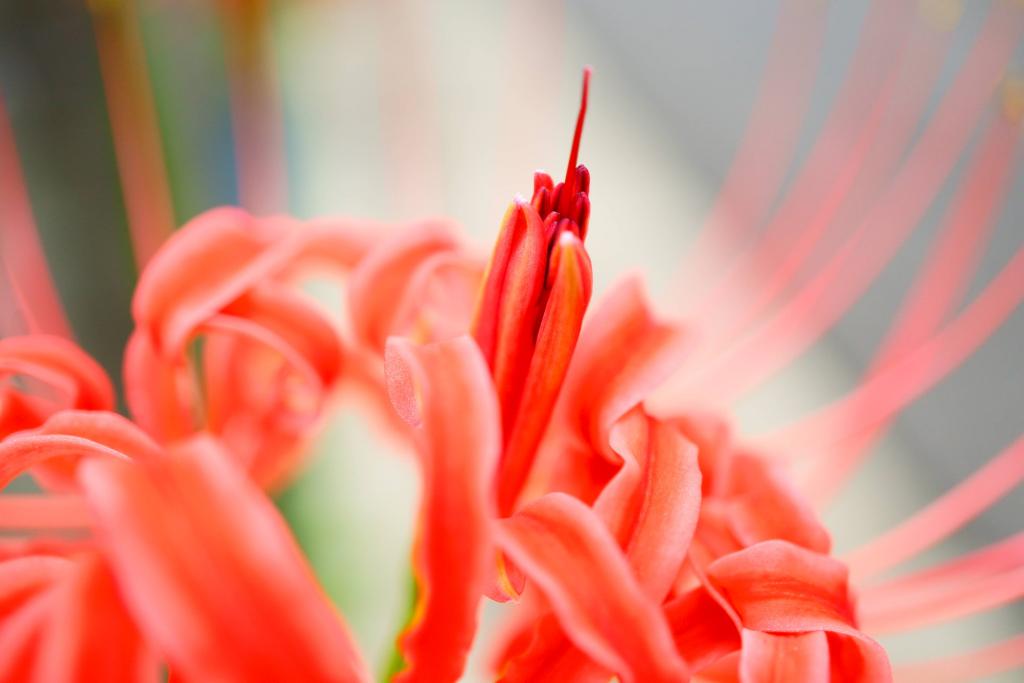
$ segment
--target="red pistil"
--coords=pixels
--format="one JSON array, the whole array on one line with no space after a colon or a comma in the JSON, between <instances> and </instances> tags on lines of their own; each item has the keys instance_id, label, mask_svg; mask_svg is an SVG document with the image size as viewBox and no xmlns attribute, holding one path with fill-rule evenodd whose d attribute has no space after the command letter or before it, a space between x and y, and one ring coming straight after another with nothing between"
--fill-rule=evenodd
<instances>
[{"instance_id":1,"label":"red pistil","mask_svg":"<svg viewBox=\"0 0 1024 683\"><path fill-rule=\"evenodd\" d=\"M575 129L573 141L564 183L566 190L563 194L563 199L560 209L560 213L567 214L572 207L568 202L568 198L572 197L575 189L575 173L582 130L586 116L591 68L585 67L583 75L581 102Z\"/></svg>"},{"instance_id":2,"label":"red pistil","mask_svg":"<svg viewBox=\"0 0 1024 683\"><path fill-rule=\"evenodd\" d=\"M577 164L579 149L587 108L591 70L588 66L584 69L581 101L564 182L555 185L550 175L544 172L536 172L534 180L534 192L531 203L545 222L549 244L553 243L554 237L563 230L570 229L582 238L585 238L590 209L589 196L590 176L586 166Z\"/></svg>"}]
</instances>

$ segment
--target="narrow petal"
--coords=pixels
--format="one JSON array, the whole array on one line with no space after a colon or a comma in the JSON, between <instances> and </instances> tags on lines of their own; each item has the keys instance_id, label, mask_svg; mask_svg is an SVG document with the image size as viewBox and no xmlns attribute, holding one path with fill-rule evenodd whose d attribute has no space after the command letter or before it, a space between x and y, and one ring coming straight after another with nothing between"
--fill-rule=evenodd
<instances>
[{"instance_id":1,"label":"narrow petal","mask_svg":"<svg viewBox=\"0 0 1024 683\"><path fill-rule=\"evenodd\" d=\"M542 295L548 263L548 250L542 220L531 205L517 203L513 209L512 230L515 235L509 260L502 275L497 310L492 312L481 309L477 316L492 315L496 318L493 356L486 356L491 366L502 412L504 433L511 436L514 422L524 396L523 392L535 350L538 323L545 314ZM483 297L487 301L492 280L490 275L485 283Z\"/></svg>"},{"instance_id":2,"label":"narrow petal","mask_svg":"<svg viewBox=\"0 0 1024 683\"><path fill-rule=\"evenodd\" d=\"M200 437L182 444L162 458L141 465L93 461L82 464L79 477L91 504L117 583L140 629L167 658L171 668L188 680L253 680L365 681L369 676L345 626L321 592L285 524L269 500L248 481L211 439Z\"/></svg>"},{"instance_id":3,"label":"narrow petal","mask_svg":"<svg viewBox=\"0 0 1024 683\"><path fill-rule=\"evenodd\" d=\"M524 202L517 201L506 211L485 275L472 333L492 370L496 367L502 323L518 322L512 318L502 319L503 305L508 314L517 313L520 318L528 312L527 305L535 302L543 282L543 274L547 263L543 224L537 212ZM502 304L506 297L512 297L513 303ZM524 349L526 359L530 357L529 349ZM514 280L509 281L511 272ZM540 315L536 310L532 315ZM506 335L514 330L506 330Z\"/></svg>"},{"instance_id":4,"label":"narrow petal","mask_svg":"<svg viewBox=\"0 0 1024 683\"><path fill-rule=\"evenodd\" d=\"M94 681L124 683L154 681L159 675L158 661L143 641L132 618L126 611L112 576L100 559L94 555L86 555L76 561L72 572L54 588L54 603L48 626L41 638L34 674L37 681L66 681L70 683L88 683Z\"/></svg>"},{"instance_id":5,"label":"narrow petal","mask_svg":"<svg viewBox=\"0 0 1024 683\"><path fill-rule=\"evenodd\" d=\"M574 644L604 667L614 672L625 682L681 681L688 677L686 666L675 650L668 624L658 605L645 594L633 575L625 557L608 530L592 510L578 500L560 493L552 493L526 506L511 518L502 521L499 532L500 545L548 599L562 627Z\"/></svg>"},{"instance_id":6,"label":"narrow petal","mask_svg":"<svg viewBox=\"0 0 1024 683\"><path fill-rule=\"evenodd\" d=\"M341 354L340 341L337 334L320 310L305 298L284 287L270 284L260 284L222 309L224 315L238 317L251 322L274 333L292 348L312 367L323 384L328 385L335 380L341 369Z\"/></svg>"},{"instance_id":7,"label":"narrow petal","mask_svg":"<svg viewBox=\"0 0 1024 683\"><path fill-rule=\"evenodd\" d=\"M658 603L664 599L680 570L696 527L701 501L701 474L697 464L696 448L671 427L637 411L627 415L613 427L610 438L612 447L624 460L623 467L597 499L593 509L605 520L623 548L635 575L646 593Z\"/></svg>"},{"instance_id":8,"label":"narrow petal","mask_svg":"<svg viewBox=\"0 0 1024 683\"><path fill-rule=\"evenodd\" d=\"M1024 597L1024 566L1017 566L1012 569L958 582L950 581L937 586L925 587L884 601L867 601L859 611L865 627L873 633L885 633L905 631L945 622L992 609Z\"/></svg>"},{"instance_id":9,"label":"narrow petal","mask_svg":"<svg viewBox=\"0 0 1024 683\"><path fill-rule=\"evenodd\" d=\"M531 469L537 449L548 423L572 357L590 298L592 277L590 260L579 238L570 232L565 232L554 247L551 259L551 287L536 336L536 342L519 398L511 433L508 437L500 468L498 496L500 513L505 516L511 512ZM522 349L523 340L518 340L516 348ZM496 375L500 391L500 376Z\"/></svg>"},{"instance_id":10,"label":"narrow petal","mask_svg":"<svg viewBox=\"0 0 1024 683\"><path fill-rule=\"evenodd\" d=\"M69 494L15 494L5 493L0 496L0 529L7 530L13 529L32 530L86 528L90 525L89 510L81 495Z\"/></svg>"},{"instance_id":11,"label":"narrow petal","mask_svg":"<svg viewBox=\"0 0 1024 683\"><path fill-rule=\"evenodd\" d=\"M45 589L62 577L71 569L71 562L63 558L40 556L27 556L9 559L0 563L0 617L2 622L23 606L26 602L40 591Z\"/></svg>"},{"instance_id":12,"label":"narrow petal","mask_svg":"<svg viewBox=\"0 0 1024 683\"><path fill-rule=\"evenodd\" d=\"M129 420L115 413L102 410L65 410L52 415L43 425L33 431L37 438L49 436L85 439L115 451L129 458L151 458L159 455L159 448L148 436ZM77 490L75 471L80 457L51 457L32 467L32 476L46 489L65 492Z\"/></svg>"},{"instance_id":13,"label":"narrow petal","mask_svg":"<svg viewBox=\"0 0 1024 683\"><path fill-rule=\"evenodd\" d=\"M111 410L114 404L114 393L111 383L98 363L72 342L63 338L45 335L0 338L0 373L4 372L7 363L18 361L49 369L70 378L74 384L75 393L67 407L96 410Z\"/></svg>"},{"instance_id":14,"label":"narrow petal","mask_svg":"<svg viewBox=\"0 0 1024 683\"><path fill-rule=\"evenodd\" d=\"M453 681L461 675L476 629L478 605L494 568L492 480L500 447L499 410L487 366L475 342L466 336L446 342L417 346L404 339L389 339L385 359L389 393L397 412L413 427L423 473L421 526L413 563L422 592L413 623L400 642L408 667L397 679L404 681Z\"/></svg>"},{"instance_id":15,"label":"narrow petal","mask_svg":"<svg viewBox=\"0 0 1024 683\"><path fill-rule=\"evenodd\" d=\"M54 465L51 473L58 474L71 481L81 458L89 456L119 459L139 458L144 459L151 458L160 451L151 440L128 420L116 414L96 411L67 411L55 415L37 431L14 435L0 441L0 490L28 468L44 463Z\"/></svg>"}]
</instances>

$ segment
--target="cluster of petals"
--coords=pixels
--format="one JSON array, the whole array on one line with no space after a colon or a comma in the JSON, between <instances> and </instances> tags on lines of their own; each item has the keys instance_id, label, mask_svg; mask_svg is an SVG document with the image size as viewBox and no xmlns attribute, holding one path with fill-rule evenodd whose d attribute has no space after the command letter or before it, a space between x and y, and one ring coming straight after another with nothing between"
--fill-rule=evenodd
<instances>
[{"instance_id":1,"label":"cluster of petals","mask_svg":"<svg viewBox=\"0 0 1024 683\"><path fill-rule=\"evenodd\" d=\"M655 412L647 399L690 358L692 332L684 325L655 315L639 278L622 279L591 306L592 272L586 250L590 173L576 163L579 125L564 183L538 173L531 199L518 199L508 208L488 265L443 220L391 226L348 220L301 221L281 216L258 218L228 207L203 213L173 235L143 271L132 303L136 328L125 349L123 378L130 419L115 413L114 391L100 367L70 341L38 335L0 340L0 489L22 473L35 477L43 493L2 497L2 528L22 531L0 542L0 680L156 681L165 669L180 681L370 681L371 674L341 616L329 603L267 492L287 482L336 398L350 390L387 434L396 435L413 449L422 487L411 563L419 591L414 615L397 642L404 664L396 681L459 680L477 638L481 601L506 603L506 618L489 653L493 674L502 681L830 681L888 682L893 676L885 650L863 629L856 587L816 513L772 462L738 441L721 415ZM342 285L343 306L325 306L303 293L305 278L326 273Z\"/></svg>"},{"instance_id":2,"label":"cluster of petals","mask_svg":"<svg viewBox=\"0 0 1024 683\"><path fill-rule=\"evenodd\" d=\"M113 391L99 367L69 341L40 337L9 338L0 344L5 383L0 471L4 482L31 471L47 492L10 501L7 525L37 530L3 547L3 678L67 679L152 680L161 662L182 680L366 680L368 673L343 622L321 593L283 522L261 490L288 476L337 385L349 382L379 407L385 390L418 453L423 492L414 564L422 601L400 645L407 664L401 680L455 680L474 641L481 595L520 602L495 655L495 671L506 680L678 680L715 667L749 680L794 680L778 668L818 681L817 672L834 670L837 680L884 680L888 671L884 653L857 629L844 567L828 555L828 535L801 501L758 458L734 451L717 422L647 415L642 399L685 356L687 331L653 316L637 279L622 282L582 321L589 298L589 264L578 231L544 236L544 223L532 203L518 202L509 210L487 279L477 260L441 222L399 227L254 218L236 209L218 209L198 217L166 244L143 275L133 303L137 326L125 354L125 383L132 421L113 413ZM294 283L300 272L324 267L345 274L348 317L343 322L306 298ZM540 284L522 287L521 243L540 235ZM497 313L490 353L478 342L488 306ZM475 293L503 275L494 304ZM73 537L42 533L52 526L85 529Z\"/></svg>"}]
</instances>

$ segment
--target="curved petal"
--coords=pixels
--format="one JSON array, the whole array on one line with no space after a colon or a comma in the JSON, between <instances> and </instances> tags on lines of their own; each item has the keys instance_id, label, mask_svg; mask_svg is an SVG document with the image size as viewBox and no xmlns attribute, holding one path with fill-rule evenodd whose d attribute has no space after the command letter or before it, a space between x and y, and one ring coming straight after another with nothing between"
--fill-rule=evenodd
<instances>
[{"instance_id":1,"label":"curved petal","mask_svg":"<svg viewBox=\"0 0 1024 683\"><path fill-rule=\"evenodd\" d=\"M608 444L607 435L615 421L640 402L678 366L686 349L686 334L678 325L657 319L650 307L641 281L634 277L622 281L607 294L583 328L563 389L560 404L560 413L570 431L602 453L607 453Z\"/></svg>"},{"instance_id":2,"label":"curved petal","mask_svg":"<svg viewBox=\"0 0 1024 683\"><path fill-rule=\"evenodd\" d=\"M98 363L72 342L63 338L46 335L30 335L0 339L0 366L15 361L51 370L72 379L75 393L67 407L94 410L111 410L114 404L114 393L111 383Z\"/></svg>"},{"instance_id":3,"label":"curved petal","mask_svg":"<svg viewBox=\"0 0 1024 683\"><path fill-rule=\"evenodd\" d=\"M698 587L664 604L664 608L678 651L694 672L698 672L741 647L741 635L731 617L705 587Z\"/></svg>"},{"instance_id":4,"label":"curved petal","mask_svg":"<svg viewBox=\"0 0 1024 683\"><path fill-rule=\"evenodd\" d=\"M565 632L578 648L628 683L636 681L649 682L686 680L688 673L685 664L676 652L667 622L658 605L645 594L633 575L626 559L611 534L594 512L580 501L564 494L554 493L542 497L500 523L498 537L500 546L545 595Z\"/></svg>"},{"instance_id":5,"label":"curved petal","mask_svg":"<svg viewBox=\"0 0 1024 683\"><path fill-rule=\"evenodd\" d=\"M156 439L165 442L186 436L194 431L196 420L192 408L195 389L191 380L190 371L184 359L169 359L162 355L147 332L137 328L129 338L124 352L123 369L126 403L136 422Z\"/></svg>"},{"instance_id":6,"label":"curved petal","mask_svg":"<svg viewBox=\"0 0 1024 683\"><path fill-rule=\"evenodd\" d=\"M171 358L181 354L192 331L198 324L239 296L248 288L285 264L300 248L294 222L284 218L258 219L239 209L224 207L206 211L190 221L173 235L153 257L140 277L131 308L136 324L150 336L154 348Z\"/></svg>"},{"instance_id":7,"label":"curved petal","mask_svg":"<svg viewBox=\"0 0 1024 683\"><path fill-rule=\"evenodd\" d=\"M467 336L421 347L401 339L389 339L385 359L389 393L396 410L414 430L423 474L420 530L414 560L421 596L412 626L401 638L401 647L409 666L397 679L404 681L445 681L459 678L475 633L479 602L494 568L492 480L500 446L499 412L489 372L477 345Z\"/></svg>"},{"instance_id":8,"label":"curved petal","mask_svg":"<svg viewBox=\"0 0 1024 683\"><path fill-rule=\"evenodd\" d=\"M158 455L160 449L128 420L116 414L96 411L66 411L55 415L36 431L17 434L0 441L0 490L24 470L42 463L56 465L52 471L71 481L82 457L91 456L120 459L138 458L147 459Z\"/></svg>"},{"instance_id":9,"label":"curved petal","mask_svg":"<svg viewBox=\"0 0 1024 683\"><path fill-rule=\"evenodd\" d=\"M624 550L635 575L647 594L659 603L667 595L683 563L697 524L701 501L701 475L697 462L696 448L671 427L645 415L639 410L628 414L611 429L610 445L624 460L624 466L595 501L594 510L604 519Z\"/></svg>"},{"instance_id":10,"label":"curved petal","mask_svg":"<svg viewBox=\"0 0 1024 683\"><path fill-rule=\"evenodd\" d=\"M785 541L766 541L716 560L707 568L707 575L713 584L730 602L747 628L763 631L794 633L828 628L845 632L854 630L854 617L848 594L846 567L839 561L824 555L811 552Z\"/></svg>"},{"instance_id":11,"label":"curved petal","mask_svg":"<svg viewBox=\"0 0 1024 683\"><path fill-rule=\"evenodd\" d=\"M44 335L19 336L0 340L0 438L15 432L36 428L56 411L74 408L86 410L111 410L114 404L113 389L103 369L81 349L66 339ZM33 468L33 476L47 489L66 490L72 487L65 462L45 461ZM7 374L19 376L23 381L17 386L2 381Z\"/></svg>"},{"instance_id":12,"label":"curved petal","mask_svg":"<svg viewBox=\"0 0 1024 683\"><path fill-rule=\"evenodd\" d=\"M329 385L336 379L341 370L342 359L340 339L332 326L318 309L304 298L283 287L269 284L261 284L226 306L221 313L227 316L233 316L243 319L272 332L294 350L314 371L322 384Z\"/></svg>"},{"instance_id":13,"label":"curved petal","mask_svg":"<svg viewBox=\"0 0 1024 683\"><path fill-rule=\"evenodd\" d=\"M402 310L412 276L425 261L435 255L454 249L458 244L447 225L427 223L391 236L369 252L352 273L348 291L349 312L356 337L365 344L378 351L383 351L389 336L406 332L398 328L397 317Z\"/></svg>"},{"instance_id":14,"label":"curved petal","mask_svg":"<svg viewBox=\"0 0 1024 683\"><path fill-rule=\"evenodd\" d=\"M827 633L832 680L848 681L891 681L891 670L884 649L856 628L848 593L846 567L839 561L784 541L766 541L718 559L708 567L707 576L714 587L727 599L746 629L764 632L796 634L823 631Z\"/></svg>"},{"instance_id":15,"label":"curved petal","mask_svg":"<svg viewBox=\"0 0 1024 683\"><path fill-rule=\"evenodd\" d=\"M542 450L528 486L531 492L557 490L568 492L585 501L592 501L615 473L620 458L611 451L607 438L612 425L629 410L645 399L650 391L676 368L686 349L686 334L676 325L658 320L650 310L640 280L631 277L613 288L584 324Z\"/></svg>"},{"instance_id":16,"label":"curved petal","mask_svg":"<svg viewBox=\"0 0 1024 683\"><path fill-rule=\"evenodd\" d=\"M556 617L550 613L537 621L530 634L530 639L519 653L505 653L511 656L508 661L501 664L500 683L559 683L566 680L575 683L607 683L614 675L582 652L567 638Z\"/></svg>"},{"instance_id":17,"label":"curved petal","mask_svg":"<svg viewBox=\"0 0 1024 683\"><path fill-rule=\"evenodd\" d=\"M189 680L245 681L250 680L368 681L366 669L345 626L321 592L287 528L270 501L242 475L212 439L199 436L172 449L166 457L139 465L92 461L83 464L78 475L95 514L102 541L124 599L144 634L165 654L171 667Z\"/></svg>"}]
</instances>

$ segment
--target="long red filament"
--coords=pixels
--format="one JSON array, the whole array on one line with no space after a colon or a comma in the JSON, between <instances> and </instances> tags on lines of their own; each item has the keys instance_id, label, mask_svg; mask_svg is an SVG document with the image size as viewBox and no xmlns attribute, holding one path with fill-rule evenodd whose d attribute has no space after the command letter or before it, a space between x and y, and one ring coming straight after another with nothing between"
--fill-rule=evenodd
<instances>
[{"instance_id":1,"label":"long red filament","mask_svg":"<svg viewBox=\"0 0 1024 683\"><path fill-rule=\"evenodd\" d=\"M898 598L890 598L883 602L864 601L859 608L862 629L873 634L881 634L906 631L953 620L995 608L1024 596L1024 566L1017 566L1011 570L972 581L951 582L935 590L906 594Z\"/></svg>"},{"instance_id":2,"label":"long red filament","mask_svg":"<svg viewBox=\"0 0 1024 683\"><path fill-rule=\"evenodd\" d=\"M71 331L41 245L39 239L17 152L13 129L8 117L4 100L0 96L0 268L3 272L0 283L11 292L0 290L4 309L0 323L13 329L0 329L0 336L21 332L49 333L71 338ZM14 328L20 316L24 329Z\"/></svg>"},{"instance_id":3,"label":"long red filament","mask_svg":"<svg viewBox=\"0 0 1024 683\"><path fill-rule=\"evenodd\" d=\"M902 523L853 552L845 558L852 575L861 579L870 577L910 559L945 539L980 514L1015 487L1024 477L1024 437L1021 437L1002 453L983 466L971 476Z\"/></svg>"},{"instance_id":4,"label":"long red filament","mask_svg":"<svg viewBox=\"0 0 1024 683\"><path fill-rule=\"evenodd\" d=\"M710 256L718 242L727 241L731 248L758 225L777 192L796 147L795 142L807 109L825 31L826 12L824 6L816 6L797 0L788 0L782 4L764 72L742 140L707 218L678 272L682 280L676 288L680 293L700 291L702 285L715 271L709 267Z\"/></svg>"},{"instance_id":5,"label":"long red filament","mask_svg":"<svg viewBox=\"0 0 1024 683\"><path fill-rule=\"evenodd\" d=\"M835 324L867 288L906 239L928 208L970 137L971 128L990 101L1024 28L1024 15L1000 4L994 10L968 61L924 135L883 196L822 270L767 323L723 354L706 372L706 386L714 386L720 401L729 402L763 382L802 353Z\"/></svg>"},{"instance_id":6,"label":"long red filament","mask_svg":"<svg viewBox=\"0 0 1024 683\"><path fill-rule=\"evenodd\" d=\"M907 681L941 681L948 683L960 681L969 682L1011 671L1024 664L1024 633L972 651L910 664L896 665L893 670L894 680Z\"/></svg>"},{"instance_id":7,"label":"long red filament","mask_svg":"<svg viewBox=\"0 0 1024 683\"><path fill-rule=\"evenodd\" d=\"M154 106L140 29L133 3L105 3L94 10L94 23L101 74L105 92L115 151L136 262L140 269L173 231L175 223L169 184L165 168L156 111Z\"/></svg>"},{"instance_id":8,"label":"long red filament","mask_svg":"<svg viewBox=\"0 0 1024 683\"><path fill-rule=\"evenodd\" d=\"M954 582L980 579L1008 571L1024 564L1024 531L1017 534L955 558L921 570L886 581L872 584L869 576L867 586L860 586L857 593L863 598L869 598L873 601L880 601L906 594L912 591L937 589Z\"/></svg>"},{"instance_id":9,"label":"long red filament","mask_svg":"<svg viewBox=\"0 0 1024 683\"><path fill-rule=\"evenodd\" d=\"M732 270L713 294L704 298L696 318L715 320L715 338L731 338L750 324L781 294L791 286L816 251L821 251L826 237L848 233L890 177L904 150L938 77L942 54L949 41L948 32L939 36L918 26L903 49L900 64L895 68L875 69L886 75L859 126L854 127L846 120L836 124L836 129L824 131L794 185L763 231L763 237ZM738 305L723 305L721 300L733 301L741 283L739 276L757 278L756 294L747 300L737 299ZM832 140L844 141L845 148L836 149L841 144ZM845 131L839 129L840 124L851 126Z\"/></svg>"},{"instance_id":10,"label":"long red filament","mask_svg":"<svg viewBox=\"0 0 1024 683\"><path fill-rule=\"evenodd\" d=\"M863 424L868 415L858 418L855 412L877 401L888 403L881 393L891 388L892 380L879 380L896 372L890 363L926 343L956 304L974 270L985 237L994 227L997 211L1009 187L1015 153L1013 142L1020 129L1001 118L994 123L975 157L971 171L928 261L913 287L906 303L872 364L872 369L856 390L843 399L811 414L769 436L764 442L777 447L814 449L838 437L835 429L845 425ZM970 335L974 345L967 343L957 356L965 358L1003 321L998 317L969 315L965 312L941 334L948 339L967 339L966 332L950 333L956 326L964 330L965 324L984 324L985 328ZM1024 296L1024 291L1013 289L1015 267L1012 259L1008 267L972 305L994 299L1012 303L1014 296ZM926 374L915 377L906 372L899 372L900 394L909 393L908 398L914 398L941 378L943 371L932 362ZM956 366L944 365L944 371L951 371ZM899 367L910 367L905 362Z\"/></svg>"},{"instance_id":11,"label":"long red filament","mask_svg":"<svg viewBox=\"0 0 1024 683\"><path fill-rule=\"evenodd\" d=\"M573 203L576 192L576 170L580 143L587 109L589 90L589 84L592 71L591 67L585 67L583 71L583 79L581 101L575 128L571 150L567 166L565 179L560 201L559 212L566 216L572 215Z\"/></svg>"}]
</instances>

